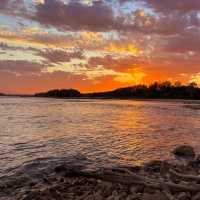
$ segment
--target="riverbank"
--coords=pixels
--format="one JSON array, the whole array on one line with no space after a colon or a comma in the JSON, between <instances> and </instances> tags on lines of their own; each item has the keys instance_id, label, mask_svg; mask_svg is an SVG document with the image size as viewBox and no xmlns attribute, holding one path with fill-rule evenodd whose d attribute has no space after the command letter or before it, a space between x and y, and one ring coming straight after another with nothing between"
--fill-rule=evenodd
<instances>
[{"instance_id":1,"label":"riverbank","mask_svg":"<svg viewBox=\"0 0 200 200\"><path fill-rule=\"evenodd\" d=\"M141 166L134 166L130 167L124 166L108 168L100 168L94 171L88 171L85 167L64 163L47 170L48 169L41 169L39 173L32 178L23 171L14 177L3 181L0 186L0 192L1 200L49 200L54 200L58 199L63 200L139 200L189 200L189 199L196 200L200 199L200 163L197 161L193 161L185 165L176 165L157 160L158 161L152 161Z\"/></svg>"}]
</instances>

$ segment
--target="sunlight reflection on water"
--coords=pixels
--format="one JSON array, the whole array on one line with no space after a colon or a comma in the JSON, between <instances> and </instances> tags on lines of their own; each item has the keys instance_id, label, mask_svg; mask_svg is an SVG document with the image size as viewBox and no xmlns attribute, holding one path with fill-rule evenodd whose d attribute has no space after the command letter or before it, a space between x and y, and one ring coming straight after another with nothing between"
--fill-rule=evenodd
<instances>
[{"instance_id":1,"label":"sunlight reflection on water","mask_svg":"<svg viewBox=\"0 0 200 200\"><path fill-rule=\"evenodd\" d=\"M1 126L0 133L1 140L0 141L0 169L2 174L12 171L14 169L39 160L54 161L60 162L64 161L80 163L89 165L93 167L98 167L103 165L124 164L137 165L155 159L166 159L174 162L174 158L171 152L173 148L180 144L188 144L194 147L197 154L200 154L200 150L199 146L200 140L200 111L183 108L183 102L136 101L108 100L69 100L55 99L33 98L0 98L0 122Z\"/></svg>"}]
</instances>

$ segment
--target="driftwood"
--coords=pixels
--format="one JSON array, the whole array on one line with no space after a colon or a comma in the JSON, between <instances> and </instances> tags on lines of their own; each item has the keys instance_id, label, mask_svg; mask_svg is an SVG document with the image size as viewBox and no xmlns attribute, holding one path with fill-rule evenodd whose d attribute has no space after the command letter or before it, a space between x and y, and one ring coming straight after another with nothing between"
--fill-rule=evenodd
<instances>
[{"instance_id":1,"label":"driftwood","mask_svg":"<svg viewBox=\"0 0 200 200\"><path fill-rule=\"evenodd\" d=\"M129 170L125 168L109 168L109 170L122 171L127 173L128 174L120 173L122 174L112 172L96 173L89 172L87 171L82 171L74 168L69 171L76 175L80 175L82 176L104 180L111 182L115 182L130 186L134 184L137 184L145 186L159 189L163 189L163 187L169 187L178 189L184 191L200 192L200 185L197 184L193 186L188 185L176 184L172 182L167 182L160 180L153 179L146 177L141 176L132 172Z\"/></svg>"},{"instance_id":2,"label":"driftwood","mask_svg":"<svg viewBox=\"0 0 200 200\"><path fill-rule=\"evenodd\" d=\"M168 187L164 186L163 187L162 193L166 195L167 196L169 200L178 200L175 198L174 197L171 193Z\"/></svg>"},{"instance_id":3,"label":"driftwood","mask_svg":"<svg viewBox=\"0 0 200 200\"><path fill-rule=\"evenodd\" d=\"M173 170L169 169L169 172L172 174L176 175L178 177L182 178L191 179L200 180L200 176L186 175L181 174L176 172Z\"/></svg>"},{"instance_id":4,"label":"driftwood","mask_svg":"<svg viewBox=\"0 0 200 200\"><path fill-rule=\"evenodd\" d=\"M117 170L126 172L133 178L138 178L145 181L152 183L158 183L162 185L174 188L181 190L190 191L196 192L200 192L200 185L196 184L196 186L191 186L187 185L177 184L169 182L165 182L160 180L157 180L146 177L141 176L134 173L127 169L123 168L116 168L113 170Z\"/></svg>"}]
</instances>

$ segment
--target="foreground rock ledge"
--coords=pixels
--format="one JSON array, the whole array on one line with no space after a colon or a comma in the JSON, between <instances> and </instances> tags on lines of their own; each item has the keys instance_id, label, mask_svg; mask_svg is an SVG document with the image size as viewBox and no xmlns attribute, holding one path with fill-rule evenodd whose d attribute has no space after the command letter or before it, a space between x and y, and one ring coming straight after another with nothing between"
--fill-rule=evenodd
<instances>
[{"instance_id":1,"label":"foreground rock ledge","mask_svg":"<svg viewBox=\"0 0 200 200\"><path fill-rule=\"evenodd\" d=\"M140 167L124 167L102 168L95 171L88 171L74 165L62 164L56 167L54 177L51 177L47 174L42 174L40 181L47 187L39 189L36 186L42 183L23 183L29 185L24 189L19 189L20 192L18 196L12 196L8 197L9 192L14 190L16 186L10 186L6 181L0 185L0 191L1 199L12 199L35 200L58 200L56 199L65 200L191 200L200 200L200 177L198 176L200 172L200 164L197 162L191 162L186 166L179 166L173 165L164 161L153 161Z\"/></svg>"}]
</instances>

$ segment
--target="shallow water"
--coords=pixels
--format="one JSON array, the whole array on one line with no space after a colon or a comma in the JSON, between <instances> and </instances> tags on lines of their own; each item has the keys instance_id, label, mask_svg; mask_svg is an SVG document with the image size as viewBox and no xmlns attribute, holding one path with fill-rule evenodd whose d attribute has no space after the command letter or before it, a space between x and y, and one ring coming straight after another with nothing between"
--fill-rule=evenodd
<instances>
[{"instance_id":1,"label":"shallow water","mask_svg":"<svg viewBox=\"0 0 200 200\"><path fill-rule=\"evenodd\" d=\"M34 98L8 98L2 97L0 101L0 178L18 172L23 169L27 169L42 168L62 162L69 162L88 166L91 168L114 165L140 165L141 163L156 159L168 160L172 162L176 162L175 158L171 153L174 147L180 144L188 144L194 147L196 154L200 154L200 111L189 109L183 107L183 101L172 102L162 101L142 101L120 100L72 100L56 99Z\"/></svg>"}]
</instances>

